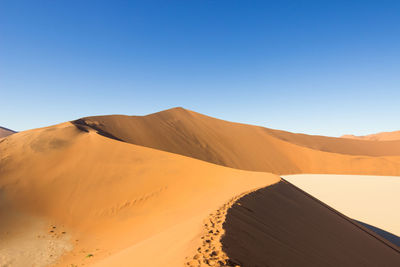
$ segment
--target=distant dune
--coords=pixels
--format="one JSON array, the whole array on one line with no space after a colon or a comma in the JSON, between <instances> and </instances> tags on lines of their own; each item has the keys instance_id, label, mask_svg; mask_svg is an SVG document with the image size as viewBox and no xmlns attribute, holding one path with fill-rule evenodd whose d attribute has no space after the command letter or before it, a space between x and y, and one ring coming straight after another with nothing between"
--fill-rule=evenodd
<instances>
[{"instance_id":1,"label":"distant dune","mask_svg":"<svg viewBox=\"0 0 400 267\"><path fill-rule=\"evenodd\" d=\"M392 132L383 132L375 134L372 134L364 136L346 135L341 136L341 138L355 139L359 140L363 140L382 141L393 141L400 140L400 131L394 131Z\"/></svg>"},{"instance_id":2,"label":"distant dune","mask_svg":"<svg viewBox=\"0 0 400 267\"><path fill-rule=\"evenodd\" d=\"M16 132L11 130L0 126L0 138L2 138L10 135Z\"/></svg>"},{"instance_id":3,"label":"distant dune","mask_svg":"<svg viewBox=\"0 0 400 267\"><path fill-rule=\"evenodd\" d=\"M313 173L358 174L393 175L400 175L400 141L383 142L356 140L297 134L244 124L234 123L213 118L191 111L180 108L175 108L146 116L127 116L119 115L88 117L72 122L78 125L86 125L107 136L123 141L134 144L158 149L183 155L221 165L246 170L271 172L278 174Z\"/></svg>"}]
</instances>

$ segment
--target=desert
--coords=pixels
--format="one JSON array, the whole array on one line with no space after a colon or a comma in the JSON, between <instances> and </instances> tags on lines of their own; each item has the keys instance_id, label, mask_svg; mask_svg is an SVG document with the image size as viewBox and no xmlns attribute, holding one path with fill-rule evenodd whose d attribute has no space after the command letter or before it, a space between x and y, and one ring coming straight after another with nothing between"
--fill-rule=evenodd
<instances>
[{"instance_id":1,"label":"desert","mask_svg":"<svg viewBox=\"0 0 400 267\"><path fill-rule=\"evenodd\" d=\"M313 0L255 1L210 0L138 1L114 0L58 1L0 0L0 267L400 267L400 46L400 1L358 0L317 1Z\"/></svg>"},{"instance_id":2,"label":"desert","mask_svg":"<svg viewBox=\"0 0 400 267\"><path fill-rule=\"evenodd\" d=\"M399 259L399 247L380 235L368 230L355 220L381 227L398 236L398 217L395 211L398 203L398 177L375 177L375 184L365 185L371 192L380 184L379 196L372 197L369 193L358 194L355 188L358 183L354 175L331 179L324 191L317 184L328 179L314 174L314 183L305 183L296 176L282 176L295 185L289 184L278 176L284 174L316 172L330 173L399 175L398 148L394 145L384 151L393 155L370 156L387 145L373 142L353 153L362 155L329 152L314 148L324 145L325 150L332 143L341 144L341 139L298 135L254 126L221 121L180 107L141 117L112 116L85 118L48 127L16 133L0 140L1 156L0 160L2 219L0 253L3 265L22 266L31 261L36 266L167 266L272 266L317 266L324 264L351 266L375 265L384 259L385 266L396 266ZM353 201L352 211L371 210L380 221L348 212L350 198L359 199L358 205ZM329 243L325 250L312 251L324 243ZM355 140L355 148L366 142ZM283 141L281 135L289 135L288 141ZM296 201L304 211L293 206ZM345 187L349 197L343 198ZM298 246L303 250L287 250ZM342 246L343 241L348 243L348 249ZM378 183L390 179L391 183ZM301 165L306 157L308 164ZM270 254L263 253L265 246ZM327 204L338 210L334 212Z\"/></svg>"}]
</instances>

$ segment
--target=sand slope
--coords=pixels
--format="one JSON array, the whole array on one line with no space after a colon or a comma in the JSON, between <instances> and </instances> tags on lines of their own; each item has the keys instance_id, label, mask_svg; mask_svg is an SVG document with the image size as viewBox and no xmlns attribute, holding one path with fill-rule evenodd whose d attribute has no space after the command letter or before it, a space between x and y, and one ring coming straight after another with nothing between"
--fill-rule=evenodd
<instances>
[{"instance_id":1,"label":"sand slope","mask_svg":"<svg viewBox=\"0 0 400 267\"><path fill-rule=\"evenodd\" d=\"M400 140L400 131L394 131L390 132L383 132L375 134L372 134L364 136L347 135L343 135L342 138L354 139L363 140L383 141L391 141Z\"/></svg>"},{"instance_id":2,"label":"sand slope","mask_svg":"<svg viewBox=\"0 0 400 267\"><path fill-rule=\"evenodd\" d=\"M371 242L371 234L360 234L359 225L351 224L339 214L323 210L303 194L286 194L277 201L268 197L262 198L251 204L261 208L263 215L252 213L235 219L223 210L231 205L234 198L246 192L277 183L281 178L265 171L277 173L346 173L396 175L400 173L400 158L397 142L363 141L301 135L223 121L178 108L142 117L112 116L86 118L49 127L17 133L0 140L0 259L15 266L26 266L26 262L34 262L38 267L53 263L58 266L182 266L199 248L206 261L218 240L209 243L203 238L211 238L211 229L204 228L204 219L213 221L210 226L220 225L216 237L221 237L223 214L227 216L226 225L239 225L240 229L226 227L226 238L245 233L244 238L263 237L260 244L225 241L218 251L229 260L242 261L237 255L259 253L272 256L259 262L257 254L246 260L247 266L265 266L265 260L272 260L274 266L288 266L289 262L282 257L282 245L270 248L269 255L259 249L271 240L257 232L259 221L268 222L267 229L274 238L291 244L289 251L299 262L311 264L327 262L339 267L343 260L352 259L356 266L367 261L373 263L381 262L391 267L396 254L387 250L388 245L377 237ZM309 229L309 218L325 216L316 229ZM321 241L332 242L319 252ZM344 253L341 247L344 242L350 246ZM304 250L298 255L296 246L304 246ZM329 250L344 254L343 258L336 253L327 255ZM296 209L308 214L307 221ZM286 188L276 191L279 197ZM328 229L336 229L333 237ZM308 239L315 241L307 246ZM377 250L374 257L368 255ZM288 220L293 224L285 226ZM245 250L240 249L246 243Z\"/></svg>"},{"instance_id":3,"label":"sand slope","mask_svg":"<svg viewBox=\"0 0 400 267\"><path fill-rule=\"evenodd\" d=\"M73 123L81 125L87 125L107 136L130 143L162 150L187 156L225 166L247 170L271 172L278 174L313 173L360 174L393 175L400 175L400 141L383 142L373 141L365 141L296 134L254 126L224 121L213 118L191 111L180 108L172 109L142 117L138 116L124 116L120 115L91 117L80 119Z\"/></svg>"},{"instance_id":4,"label":"sand slope","mask_svg":"<svg viewBox=\"0 0 400 267\"><path fill-rule=\"evenodd\" d=\"M258 190L241 198L228 211L224 225L225 234L222 238L223 249L232 262L244 267L251 266L316 266L341 266L345 267L368 266L400 266L400 252L399 248L387 242L372 232L356 223L286 182L282 182L263 189Z\"/></svg>"},{"instance_id":5,"label":"sand slope","mask_svg":"<svg viewBox=\"0 0 400 267\"><path fill-rule=\"evenodd\" d=\"M43 229L47 235L51 230L50 225L56 226L56 234L62 235L61 231L70 236L68 245L72 245L73 249L60 259L60 266L66 266L98 264L104 266L182 266L186 254L194 250L197 245L203 219L210 213L232 197L245 191L277 182L279 177L265 173L259 173L230 169L178 155L117 141L100 135L89 129L79 129L70 123L65 123L60 125L18 133L0 141L0 185L1 203L8 208L1 215L3 220L7 218L12 226L32 216L39 218L44 222L42 229L26 226L27 231L37 229L34 233L29 232L24 235L36 237L25 250L36 250ZM46 254L41 258L36 258L36 262L48 263L49 257L57 257ZM59 242L54 244L53 250L63 244ZM16 240L17 236L10 236L8 240ZM10 216L17 213L21 216Z\"/></svg>"},{"instance_id":6,"label":"sand slope","mask_svg":"<svg viewBox=\"0 0 400 267\"><path fill-rule=\"evenodd\" d=\"M285 179L310 194L351 218L379 228L400 237L400 213L397 212L400 202L400 177L380 176L335 175L316 175L304 174L300 175L283 176Z\"/></svg>"},{"instance_id":7,"label":"sand slope","mask_svg":"<svg viewBox=\"0 0 400 267\"><path fill-rule=\"evenodd\" d=\"M0 138L2 138L10 135L16 132L11 130L0 126Z\"/></svg>"}]
</instances>

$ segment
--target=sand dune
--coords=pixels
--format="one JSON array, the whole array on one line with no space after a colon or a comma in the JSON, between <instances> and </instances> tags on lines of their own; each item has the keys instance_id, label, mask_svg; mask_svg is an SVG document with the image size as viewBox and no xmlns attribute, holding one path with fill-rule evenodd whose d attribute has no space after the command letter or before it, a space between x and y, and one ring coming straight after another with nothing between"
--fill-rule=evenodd
<instances>
[{"instance_id":1,"label":"sand dune","mask_svg":"<svg viewBox=\"0 0 400 267\"><path fill-rule=\"evenodd\" d=\"M400 260L400 252L399 248L387 242L372 232L332 209L288 183L284 181L277 184L256 191L243 197L228 211L224 225L225 234L222 238L223 249L231 260L231 261L240 266L342 266L354 267L359 266L399 266Z\"/></svg>"},{"instance_id":2,"label":"sand dune","mask_svg":"<svg viewBox=\"0 0 400 267\"><path fill-rule=\"evenodd\" d=\"M11 130L0 126L0 138L2 138L10 135L16 132Z\"/></svg>"},{"instance_id":3,"label":"sand dune","mask_svg":"<svg viewBox=\"0 0 400 267\"><path fill-rule=\"evenodd\" d=\"M381 142L375 141L365 141L296 134L254 126L224 121L213 118L191 111L180 108L172 109L142 117L138 116L124 116L120 115L89 117L75 121L74 124L87 125L106 136L134 144L158 149L179 154L225 166L246 170L271 172L278 174L317 173L352 174L400 175L400 141Z\"/></svg>"},{"instance_id":4,"label":"sand dune","mask_svg":"<svg viewBox=\"0 0 400 267\"><path fill-rule=\"evenodd\" d=\"M72 250L58 260L60 266L75 266L97 264L103 266L182 266L186 255L193 252L198 243L203 219L210 213L232 197L246 191L279 181L279 177L271 174L250 172L226 168L174 154L121 142L102 136L89 129L79 129L70 123L65 123L60 125L18 133L2 140L0 144L0 183L1 203L8 209L1 212L2 221L7 218L11 225L22 223L32 216L39 219L41 227L25 225L24 236L33 237L25 247L25 253L33 253L42 242L42 235L61 234L70 235L68 240L60 241L57 237L47 252L35 260L45 266L51 257L55 260L61 248L72 246ZM11 261L20 254L7 253L6 257ZM11 234L8 240L17 240L19 236ZM17 213L21 215L11 216Z\"/></svg>"},{"instance_id":5,"label":"sand dune","mask_svg":"<svg viewBox=\"0 0 400 267\"><path fill-rule=\"evenodd\" d=\"M25 266L28 261L40 266L137 266L181 266L185 263L195 266L201 258L204 265L241 263L245 266L262 266L271 259L272 266L289 266L292 262L282 256L287 253L302 264L331 263L336 266L344 261L358 265L368 262L375 264L380 261L390 267L399 254L387 249L392 246L361 227L301 193L286 194L293 191L274 174L307 173L347 173L389 175L400 175L400 150L397 142L363 141L296 134L219 120L178 108L141 117L115 116L90 117L49 127L17 133L0 140L0 260L14 266ZM252 213L236 218L235 211L243 203L247 210L257 208L264 214ZM266 192L268 196L246 204L258 192ZM271 236L287 245L271 245ZM239 199L239 205L234 201L243 194L264 187ZM265 244L271 248L267 254L261 249ZM320 242L331 242L320 251ZM267 187L280 182L272 191ZM258 230L258 223L262 224L262 235ZM312 220L323 216L324 221ZM334 237L328 230L335 229ZM329 256L327 251L338 251ZM342 248L343 244L349 244L346 250ZM238 237L244 240L232 242ZM317 223L319 227L309 227Z\"/></svg>"},{"instance_id":6,"label":"sand dune","mask_svg":"<svg viewBox=\"0 0 400 267\"><path fill-rule=\"evenodd\" d=\"M364 136L346 135L340 136L343 138L353 139L364 140L383 141L391 141L400 140L400 131L394 131L390 132L383 132L375 134L372 134Z\"/></svg>"},{"instance_id":7,"label":"sand dune","mask_svg":"<svg viewBox=\"0 0 400 267\"><path fill-rule=\"evenodd\" d=\"M335 175L298 175L284 176L284 178L303 190L353 219L379 228L400 237L400 213L397 212L400 202L400 177L380 176Z\"/></svg>"}]
</instances>

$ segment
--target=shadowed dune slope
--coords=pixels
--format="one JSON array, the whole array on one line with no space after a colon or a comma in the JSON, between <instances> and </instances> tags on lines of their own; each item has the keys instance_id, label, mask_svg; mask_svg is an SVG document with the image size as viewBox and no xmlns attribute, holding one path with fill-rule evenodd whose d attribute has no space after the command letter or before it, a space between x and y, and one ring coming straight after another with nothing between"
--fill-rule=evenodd
<instances>
[{"instance_id":1,"label":"shadowed dune slope","mask_svg":"<svg viewBox=\"0 0 400 267\"><path fill-rule=\"evenodd\" d=\"M10 135L16 132L11 130L0 126L0 138L2 138Z\"/></svg>"},{"instance_id":2,"label":"shadowed dune slope","mask_svg":"<svg viewBox=\"0 0 400 267\"><path fill-rule=\"evenodd\" d=\"M376 176L340 175L302 174L300 175L293 175L283 176L283 178L299 188L340 212L351 218L374 226L399 236L400 234L400 213L397 212L400 202L400 176Z\"/></svg>"},{"instance_id":3,"label":"shadowed dune slope","mask_svg":"<svg viewBox=\"0 0 400 267\"><path fill-rule=\"evenodd\" d=\"M398 246L400 249L400 237L384 230L380 228L374 226L360 221L354 220L357 222L367 228L371 230L382 237L389 241L393 244Z\"/></svg>"},{"instance_id":4,"label":"shadowed dune slope","mask_svg":"<svg viewBox=\"0 0 400 267\"><path fill-rule=\"evenodd\" d=\"M182 156L118 141L100 135L91 129L83 127L78 128L70 123L64 123L59 125L17 133L2 140L0 144L0 197L1 201L0 218L8 220L10 225L25 223L28 232L28 222L25 217L34 216L50 222L71 236L72 250L58 261L60 266L89 265L105 261L104 266L177 266L181 266L190 249L195 248L202 222L205 217L235 195L279 181L279 177L271 174L251 172L227 168ZM33 236L32 248L34 248L38 233L31 233L25 236ZM11 216L17 212L20 216Z\"/></svg>"},{"instance_id":5,"label":"shadowed dune slope","mask_svg":"<svg viewBox=\"0 0 400 267\"><path fill-rule=\"evenodd\" d=\"M88 117L72 122L78 125L84 125L89 126L106 136L130 143L158 149L183 155L225 166L246 170L271 172L279 174L308 173L365 174L388 175L400 175L400 141L381 142L375 141L365 141L298 134L220 120L191 111L180 108L176 108L145 116L125 116L119 115Z\"/></svg>"},{"instance_id":6,"label":"shadowed dune slope","mask_svg":"<svg viewBox=\"0 0 400 267\"><path fill-rule=\"evenodd\" d=\"M333 266L347 266L351 267L362 266L400 266L400 251L397 247L381 238L379 236L329 207L284 180L277 184L258 190L239 199L228 211L224 225L225 233L222 239L223 249L232 262L244 267L249 266Z\"/></svg>"},{"instance_id":7,"label":"shadowed dune slope","mask_svg":"<svg viewBox=\"0 0 400 267\"><path fill-rule=\"evenodd\" d=\"M354 139L361 140L365 140L384 141L389 141L400 140L400 131L394 131L392 132L383 132L375 134L372 134L364 136L347 135L343 135L342 138Z\"/></svg>"}]
</instances>

